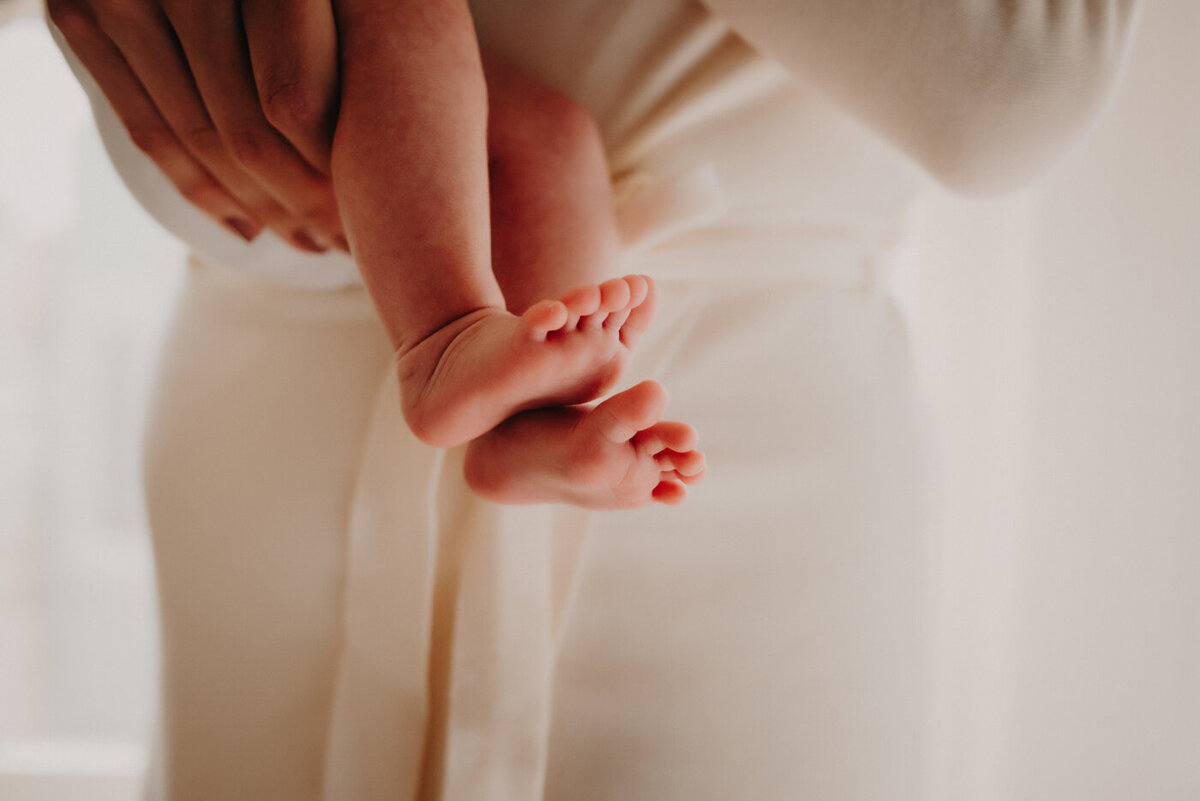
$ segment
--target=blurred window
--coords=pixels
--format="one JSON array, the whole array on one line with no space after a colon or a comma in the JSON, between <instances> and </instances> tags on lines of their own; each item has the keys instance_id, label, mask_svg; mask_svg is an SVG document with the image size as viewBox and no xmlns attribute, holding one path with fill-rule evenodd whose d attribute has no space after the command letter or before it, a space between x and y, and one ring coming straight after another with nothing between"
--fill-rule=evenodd
<instances>
[{"instance_id":1,"label":"blurred window","mask_svg":"<svg viewBox=\"0 0 1200 801\"><path fill-rule=\"evenodd\" d=\"M24 16L0 28L0 799L134 799L154 714L156 630L150 548L142 508L140 461L141 429L157 352L182 272L182 246L154 224L131 199L110 166L91 121L86 99L39 18ZM0 5L1 16L15 7Z\"/></svg>"}]
</instances>

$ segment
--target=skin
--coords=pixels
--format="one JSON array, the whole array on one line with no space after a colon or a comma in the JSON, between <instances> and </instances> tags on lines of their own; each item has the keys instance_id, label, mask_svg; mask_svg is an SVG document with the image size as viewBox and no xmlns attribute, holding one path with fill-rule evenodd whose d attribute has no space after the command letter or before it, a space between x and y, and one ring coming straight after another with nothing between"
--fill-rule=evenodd
<instances>
[{"instance_id":1,"label":"skin","mask_svg":"<svg viewBox=\"0 0 1200 801\"><path fill-rule=\"evenodd\" d=\"M589 401L610 389L653 310L647 281L634 277L584 286L532 306L519 316L510 313L491 261L486 81L469 11L463 0L401 0L382 5L372 0L346 0L336 6L343 51L343 91L333 150L333 173L353 252L396 352L405 417L414 433L430 445L451 446L470 441L522 409ZM570 276L589 277L569 253L558 268ZM588 231L595 223L583 218L574 227ZM601 210L594 219L611 220L611 209Z\"/></svg>"},{"instance_id":2,"label":"skin","mask_svg":"<svg viewBox=\"0 0 1200 801\"><path fill-rule=\"evenodd\" d=\"M567 503L595 510L634 509L650 501L673 505L686 499L685 484L697 483L704 475L704 456L696 450L696 432L684 423L659 421L666 403L666 393L658 383L648 380L610 398L593 409L566 407L542 409L517 414L469 445L465 466L465 478L474 491L483 497L503 503L518 504L550 502Z\"/></svg>"},{"instance_id":3,"label":"skin","mask_svg":"<svg viewBox=\"0 0 1200 801\"><path fill-rule=\"evenodd\" d=\"M342 227L329 176L329 140L337 113L337 36L329 0L297 0L287 3L253 0L48 0L48 14L101 88L134 141L192 203L237 236L253 241L265 225L296 248L319 253L331 244L344 245Z\"/></svg>"},{"instance_id":4,"label":"skin","mask_svg":"<svg viewBox=\"0 0 1200 801\"><path fill-rule=\"evenodd\" d=\"M678 423L661 423L660 386L633 388L592 409L577 405L610 391L654 311L654 285L642 275L607 280L619 249L603 147L592 120L579 106L495 58L480 55L468 9L462 0L343 0L332 7L317 0L194 3L190 0L51 0L50 13L140 144L193 203L248 240L266 224L299 249L351 248L394 347L406 418L420 439L444 447L482 437L469 458L477 477L498 466L510 480L486 486L488 498L523 503L536 486L538 498L608 509L679 500L702 460ZM611 472L647 477L626 486L617 507L605 501ZM641 426L619 443L610 438L614 409ZM600 453L608 471L578 470L577 460L595 464ZM671 441L650 453L642 443ZM544 466L553 464L559 478L550 481Z\"/></svg>"}]
</instances>

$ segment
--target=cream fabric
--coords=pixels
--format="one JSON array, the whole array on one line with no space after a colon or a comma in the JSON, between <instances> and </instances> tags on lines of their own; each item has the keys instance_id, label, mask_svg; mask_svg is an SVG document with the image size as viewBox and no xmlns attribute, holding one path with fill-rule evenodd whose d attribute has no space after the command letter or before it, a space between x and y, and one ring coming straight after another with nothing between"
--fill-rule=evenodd
<instances>
[{"instance_id":1,"label":"cream fabric","mask_svg":"<svg viewBox=\"0 0 1200 801\"><path fill-rule=\"evenodd\" d=\"M266 238L247 248L186 207L132 148L100 98L93 98L109 150L133 192L197 251L164 366L147 445L148 497L162 600L165 702L152 797L291 799L918 799L923 794L922 439L904 327L887 280L920 179L902 150L949 182L986 189L1036 167L1088 120L1116 71L1131 16L1126 2L1052 2L806 3L734 2L709 8L686 0L563 3L528 0L474 4L481 40L582 101L596 115L608 145L626 250L620 270L648 272L661 282L663 307L627 378L659 377L675 397L670 413L701 430L711 474L683 508L600 515L559 508L499 508L474 499L460 481L461 451L438 452L415 443L400 421L387 351L362 289L306 290L350 285L343 261L299 256Z\"/></svg>"}]
</instances>

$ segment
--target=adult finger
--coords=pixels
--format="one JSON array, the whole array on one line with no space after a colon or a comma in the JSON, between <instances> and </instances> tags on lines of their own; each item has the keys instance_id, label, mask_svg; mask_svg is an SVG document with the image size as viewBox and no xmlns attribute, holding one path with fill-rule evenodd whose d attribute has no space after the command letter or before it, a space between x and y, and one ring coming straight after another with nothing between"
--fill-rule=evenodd
<instances>
[{"instance_id":1,"label":"adult finger","mask_svg":"<svg viewBox=\"0 0 1200 801\"><path fill-rule=\"evenodd\" d=\"M121 0L97 4L96 22L115 46L176 138L216 181L284 239L305 250L316 251L323 250L303 231L304 227L252 177L233 162L217 132L197 90L186 61L168 21L158 8L146 0Z\"/></svg>"},{"instance_id":2,"label":"adult finger","mask_svg":"<svg viewBox=\"0 0 1200 801\"><path fill-rule=\"evenodd\" d=\"M144 151L153 147L159 165L189 199L211 194L204 181L193 177L197 161L202 171L250 212L239 225L226 224L245 235L256 236L263 222L297 247L312 251L324 250L300 222L230 158L205 109L172 28L155 3L145 0L96 0L86 3L81 0L56 0L52 5L57 17L82 21L106 40L94 44L108 50L124 72L117 89L106 79L103 89ZM101 78L118 75L110 70L85 63L90 72L102 72ZM138 107L130 106L127 89L132 89L142 102ZM180 146L192 157L190 161L175 158ZM126 118L135 112L141 120L133 122ZM174 171L164 166L165 159L174 163Z\"/></svg>"},{"instance_id":3,"label":"adult finger","mask_svg":"<svg viewBox=\"0 0 1200 801\"><path fill-rule=\"evenodd\" d=\"M48 0L48 14L80 61L93 77L127 130L134 144L152 160L187 200L234 233L248 241L253 240L261 230L263 224L254 214L222 187L188 151L173 132L117 47L101 29L95 14L83 4L69 0Z\"/></svg>"},{"instance_id":4,"label":"adult finger","mask_svg":"<svg viewBox=\"0 0 1200 801\"><path fill-rule=\"evenodd\" d=\"M233 0L164 0L164 10L178 36L200 94L222 140L237 163L254 177L291 212L308 226L317 239L328 245L342 232L330 181L304 160L293 146L268 123L259 102L238 6Z\"/></svg>"},{"instance_id":5,"label":"adult finger","mask_svg":"<svg viewBox=\"0 0 1200 801\"><path fill-rule=\"evenodd\" d=\"M338 96L338 42L336 25L331 0L241 0L241 14L260 103L268 121L287 138L308 162L324 174L329 175L332 138L336 120Z\"/></svg>"}]
</instances>

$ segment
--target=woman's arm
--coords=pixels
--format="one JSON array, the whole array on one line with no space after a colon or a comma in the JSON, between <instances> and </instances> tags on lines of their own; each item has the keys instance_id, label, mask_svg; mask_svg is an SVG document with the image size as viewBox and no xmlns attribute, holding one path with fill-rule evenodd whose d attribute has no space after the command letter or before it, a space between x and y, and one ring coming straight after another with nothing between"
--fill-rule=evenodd
<instances>
[{"instance_id":1,"label":"woman's arm","mask_svg":"<svg viewBox=\"0 0 1200 801\"><path fill-rule=\"evenodd\" d=\"M703 0L753 46L787 66L909 154L939 180L954 189L986 193L1014 186L1031 178L1085 129L1103 106L1123 64L1135 18L1136 0L807 0Z\"/></svg>"}]
</instances>

